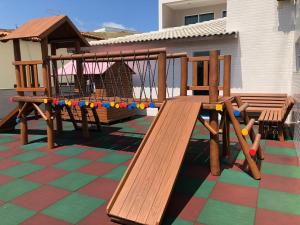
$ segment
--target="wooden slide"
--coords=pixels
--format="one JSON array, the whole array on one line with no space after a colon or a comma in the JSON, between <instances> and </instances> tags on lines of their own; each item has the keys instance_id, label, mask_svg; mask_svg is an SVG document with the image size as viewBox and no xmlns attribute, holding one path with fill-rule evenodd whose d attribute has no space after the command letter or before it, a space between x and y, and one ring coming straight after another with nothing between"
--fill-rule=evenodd
<instances>
[{"instance_id":1,"label":"wooden slide","mask_svg":"<svg viewBox=\"0 0 300 225\"><path fill-rule=\"evenodd\" d=\"M17 107L15 108L3 118L0 121L0 131L9 131L14 129L17 124L16 122L16 118L19 112L19 108ZM26 116L33 112L34 108L30 103L25 110L24 112Z\"/></svg>"},{"instance_id":2,"label":"wooden slide","mask_svg":"<svg viewBox=\"0 0 300 225\"><path fill-rule=\"evenodd\" d=\"M169 100L163 105L145 137L108 205L107 210L109 216L115 221L127 224L147 224L152 225L160 224L183 160L194 127L201 107L201 102L194 101L192 102L181 98L177 99Z\"/></svg>"}]
</instances>

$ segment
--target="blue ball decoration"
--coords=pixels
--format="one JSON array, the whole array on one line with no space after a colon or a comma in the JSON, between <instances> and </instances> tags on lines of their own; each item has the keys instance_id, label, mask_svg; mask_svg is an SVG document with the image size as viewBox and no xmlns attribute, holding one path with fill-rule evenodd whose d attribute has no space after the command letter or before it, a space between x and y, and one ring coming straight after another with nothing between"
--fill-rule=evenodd
<instances>
[{"instance_id":1,"label":"blue ball decoration","mask_svg":"<svg viewBox=\"0 0 300 225\"><path fill-rule=\"evenodd\" d=\"M111 103L106 103L105 106L105 108L109 109L111 107L110 104Z\"/></svg>"},{"instance_id":2,"label":"blue ball decoration","mask_svg":"<svg viewBox=\"0 0 300 225\"><path fill-rule=\"evenodd\" d=\"M64 106L65 102L64 100L60 100L59 103L60 106Z\"/></svg>"},{"instance_id":3,"label":"blue ball decoration","mask_svg":"<svg viewBox=\"0 0 300 225\"><path fill-rule=\"evenodd\" d=\"M151 108L155 108L155 103L154 102L150 102L149 107Z\"/></svg>"},{"instance_id":4,"label":"blue ball decoration","mask_svg":"<svg viewBox=\"0 0 300 225\"><path fill-rule=\"evenodd\" d=\"M240 117L241 113L241 112L237 110L235 111L234 112L234 116L236 117Z\"/></svg>"},{"instance_id":5,"label":"blue ball decoration","mask_svg":"<svg viewBox=\"0 0 300 225\"><path fill-rule=\"evenodd\" d=\"M133 109L137 107L136 101L135 103L134 101L131 105L131 106Z\"/></svg>"}]
</instances>

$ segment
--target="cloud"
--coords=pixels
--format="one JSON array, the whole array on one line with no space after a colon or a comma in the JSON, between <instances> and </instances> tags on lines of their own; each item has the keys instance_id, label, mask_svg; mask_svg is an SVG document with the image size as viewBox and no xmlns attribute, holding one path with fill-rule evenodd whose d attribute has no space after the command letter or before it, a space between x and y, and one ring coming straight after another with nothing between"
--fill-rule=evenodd
<instances>
[{"instance_id":1,"label":"cloud","mask_svg":"<svg viewBox=\"0 0 300 225\"><path fill-rule=\"evenodd\" d=\"M133 28L129 28L121 24L113 22L104 22L103 24L102 22L102 27L110 27L119 29L130 30L135 31L135 29Z\"/></svg>"}]
</instances>

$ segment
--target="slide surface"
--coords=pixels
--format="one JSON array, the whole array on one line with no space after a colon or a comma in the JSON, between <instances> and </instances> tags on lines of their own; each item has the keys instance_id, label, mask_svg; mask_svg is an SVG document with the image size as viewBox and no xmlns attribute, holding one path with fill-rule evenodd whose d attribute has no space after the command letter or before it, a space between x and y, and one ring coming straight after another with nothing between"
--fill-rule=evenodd
<instances>
[{"instance_id":1,"label":"slide surface","mask_svg":"<svg viewBox=\"0 0 300 225\"><path fill-rule=\"evenodd\" d=\"M130 223L155 225L160 223L169 199L183 160L194 127L201 107L201 102L185 100L185 96L180 98L169 100L163 105L145 137L108 205L107 210L109 216L122 223Z\"/></svg>"}]
</instances>

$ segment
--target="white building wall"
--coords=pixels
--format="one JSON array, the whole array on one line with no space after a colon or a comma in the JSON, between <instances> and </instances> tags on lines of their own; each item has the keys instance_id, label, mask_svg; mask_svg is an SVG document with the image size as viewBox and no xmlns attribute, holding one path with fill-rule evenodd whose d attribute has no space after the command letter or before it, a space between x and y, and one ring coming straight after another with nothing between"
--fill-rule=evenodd
<instances>
[{"instance_id":1,"label":"white building wall","mask_svg":"<svg viewBox=\"0 0 300 225\"><path fill-rule=\"evenodd\" d=\"M239 91L250 92L274 92L291 93L291 83L293 63L294 37L294 14L295 10L293 1L284 1L280 2L273 0L228 0L227 4L227 29L230 31L234 30L239 32L239 37L238 50L241 57L240 60L242 85Z\"/></svg>"}]
</instances>

